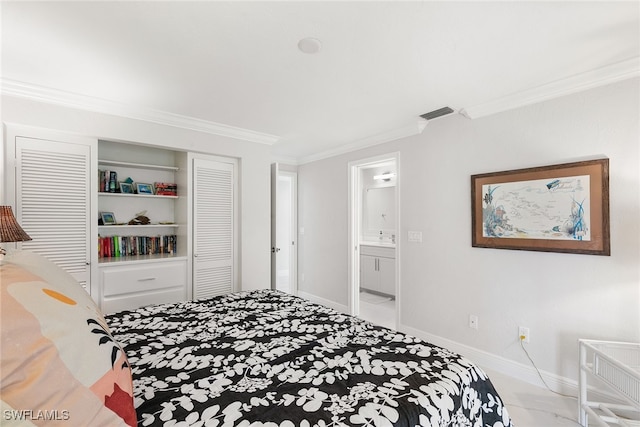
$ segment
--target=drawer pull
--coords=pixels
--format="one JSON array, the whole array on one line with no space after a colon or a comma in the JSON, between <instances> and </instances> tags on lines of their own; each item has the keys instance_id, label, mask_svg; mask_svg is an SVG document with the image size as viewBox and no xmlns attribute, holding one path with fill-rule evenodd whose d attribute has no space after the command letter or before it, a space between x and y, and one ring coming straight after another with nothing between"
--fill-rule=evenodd
<instances>
[{"instance_id":1,"label":"drawer pull","mask_svg":"<svg viewBox=\"0 0 640 427\"><path fill-rule=\"evenodd\" d=\"M141 282L144 281L151 281L156 280L156 277L149 277L147 278L142 278L137 280Z\"/></svg>"}]
</instances>

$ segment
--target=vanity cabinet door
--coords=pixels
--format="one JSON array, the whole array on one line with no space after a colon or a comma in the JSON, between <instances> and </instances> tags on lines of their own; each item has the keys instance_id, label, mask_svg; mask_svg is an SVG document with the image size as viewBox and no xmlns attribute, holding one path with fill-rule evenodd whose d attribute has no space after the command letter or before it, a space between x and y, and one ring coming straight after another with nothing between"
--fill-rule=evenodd
<instances>
[{"instance_id":1,"label":"vanity cabinet door","mask_svg":"<svg viewBox=\"0 0 640 427\"><path fill-rule=\"evenodd\" d=\"M380 292L380 280L378 268L378 257L365 255L361 255L361 261L360 266L361 270L360 279L360 287L364 289Z\"/></svg>"},{"instance_id":2,"label":"vanity cabinet door","mask_svg":"<svg viewBox=\"0 0 640 427\"><path fill-rule=\"evenodd\" d=\"M379 292L389 295L395 295L395 259L383 257L379 257L378 260Z\"/></svg>"}]
</instances>

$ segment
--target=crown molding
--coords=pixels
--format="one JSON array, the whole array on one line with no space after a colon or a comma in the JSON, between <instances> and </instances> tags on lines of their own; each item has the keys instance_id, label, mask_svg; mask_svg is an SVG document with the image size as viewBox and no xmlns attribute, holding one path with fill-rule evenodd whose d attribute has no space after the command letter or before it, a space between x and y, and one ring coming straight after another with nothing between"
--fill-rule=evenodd
<instances>
[{"instance_id":1,"label":"crown molding","mask_svg":"<svg viewBox=\"0 0 640 427\"><path fill-rule=\"evenodd\" d=\"M281 138L277 136L181 115L152 109L136 107L122 103L45 87L6 78L0 80L2 94L65 107L90 111L133 119L202 132L241 140L270 145L275 143Z\"/></svg>"},{"instance_id":2,"label":"crown molding","mask_svg":"<svg viewBox=\"0 0 640 427\"><path fill-rule=\"evenodd\" d=\"M406 125L349 143L339 146L339 147L301 158L297 161L299 165L316 161L365 148L400 139L420 134L426 128L427 121L423 119L419 119Z\"/></svg>"},{"instance_id":3,"label":"crown molding","mask_svg":"<svg viewBox=\"0 0 640 427\"><path fill-rule=\"evenodd\" d=\"M299 164L298 159L294 157L285 156L279 155L273 155L273 153L271 159L272 163L277 163L290 165L294 166L298 166Z\"/></svg>"},{"instance_id":4,"label":"crown molding","mask_svg":"<svg viewBox=\"0 0 640 427\"><path fill-rule=\"evenodd\" d=\"M500 112L548 100L597 87L640 76L640 57L635 57L628 60L576 75L504 97L485 103L462 109L460 113L469 118L474 119Z\"/></svg>"}]
</instances>

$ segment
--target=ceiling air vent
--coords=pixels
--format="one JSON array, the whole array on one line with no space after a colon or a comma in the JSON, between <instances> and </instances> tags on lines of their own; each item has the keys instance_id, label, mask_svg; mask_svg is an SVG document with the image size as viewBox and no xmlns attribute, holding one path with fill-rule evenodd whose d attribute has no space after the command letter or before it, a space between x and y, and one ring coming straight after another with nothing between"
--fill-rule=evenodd
<instances>
[{"instance_id":1,"label":"ceiling air vent","mask_svg":"<svg viewBox=\"0 0 640 427\"><path fill-rule=\"evenodd\" d=\"M419 116L423 118L426 120L431 120L451 113L455 111L449 107L444 107L421 115Z\"/></svg>"}]
</instances>

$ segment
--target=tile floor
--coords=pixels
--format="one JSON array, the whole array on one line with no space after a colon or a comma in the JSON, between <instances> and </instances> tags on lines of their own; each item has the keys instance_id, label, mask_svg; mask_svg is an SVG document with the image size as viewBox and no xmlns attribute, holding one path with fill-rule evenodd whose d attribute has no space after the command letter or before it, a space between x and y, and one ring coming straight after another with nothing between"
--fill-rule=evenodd
<instances>
[{"instance_id":1,"label":"tile floor","mask_svg":"<svg viewBox=\"0 0 640 427\"><path fill-rule=\"evenodd\" d=\"M379 303L372 303L366 302L364 298L360 298L360 313L359 317L374 323L388 328L395 329L396 320L395 319L395 300L384 301Z\"/></svg>"},{"instance_id":2,"label":"tile floor","mask_svg":"<svg viewBox=\"0 0 640 427\"><path fill-rule=\"evenodd\" d=\"M560 396L548 390L524 382L502 374L485 369L496 389L505 403L515 427L562 427L569 426L576 427L580 425L578 422L577 399ZM373 323L390 328L395 329L395 301L389 301L372 304L360 299L360 317Z\"/></svg>"},{"instance_id":3,"label":"tile floor","mask_svg":"<svg viewBox=\"0 0 640 427\"><path fill-rule=\"evenodd\" d=\"M577 399L558 395L546 389L535 386L502 374L483 368L488 375L500 395L508 410L515 427L550 427L581 426L578 422L578 409Z\"/></svg>"}]
</instances>

